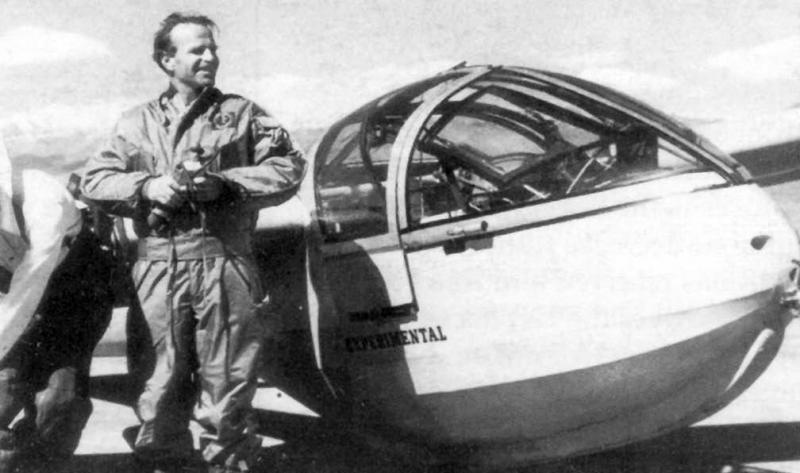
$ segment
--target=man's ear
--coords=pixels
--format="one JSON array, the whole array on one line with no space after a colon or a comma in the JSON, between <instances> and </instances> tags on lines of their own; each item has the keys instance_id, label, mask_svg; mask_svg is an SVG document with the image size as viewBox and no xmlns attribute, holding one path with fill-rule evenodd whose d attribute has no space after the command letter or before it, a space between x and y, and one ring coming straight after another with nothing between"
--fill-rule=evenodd
<instances>
[{"instance_id":1,"label":"man's ear","mask_svg":"<svg viewBox=\"0 0 800 473\"><path fill-rule=\"evenodd\" d=\"M174 55L167 52L162 52L160 58L160 63L166 72L170 73L174 72Z\"/></svg>"}]
</instances>

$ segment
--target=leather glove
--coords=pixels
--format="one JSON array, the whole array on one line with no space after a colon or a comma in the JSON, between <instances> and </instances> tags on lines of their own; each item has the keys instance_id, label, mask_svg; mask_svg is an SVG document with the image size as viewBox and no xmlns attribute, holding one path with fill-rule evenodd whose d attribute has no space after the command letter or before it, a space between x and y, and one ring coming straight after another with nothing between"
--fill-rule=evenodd
<instances>
[{"instance_id":1,"label":"leather glove","mask_svg":"<svg viewBox=\"0 0 800 473\"><path fill-rule=\"evenodd\" d=\"M221 177L213 174L207 174L193 178L192 186L191 199L197 202L209 202L218 199L222 193L225 184Z\"/></svg>"}]
</instances>

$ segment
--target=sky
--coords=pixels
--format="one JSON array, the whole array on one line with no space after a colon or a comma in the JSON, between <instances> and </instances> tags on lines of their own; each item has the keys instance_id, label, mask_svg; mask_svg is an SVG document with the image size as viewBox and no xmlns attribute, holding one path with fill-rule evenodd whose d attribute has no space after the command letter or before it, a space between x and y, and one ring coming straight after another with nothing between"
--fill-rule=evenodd
<instances>
[{"instance_id":1,"label":"sky","mask_svg":"<svg viewBox=\"0 0 800 473\"><path fill-rule=\"evenodd\" d=\"M44 140L71 140L107 134L122 111L156 96L165 88L166 78L151 60L152 36L160 20L174 10L190 10L207 14L218 23L221 65L216 84L224 91L242 94L258 102L292 130L323 127L363 103L384 92L466 61L471 64L512 64L564 72L613 86L691 123L739 123L745 127L758 117L794 116L800 107L800 3L795 0L558 0L311 0L147 1L119 0L87 1L3 0L0 22L0 126L12 154L30 152Z\"/></svg>"}]
</instances>

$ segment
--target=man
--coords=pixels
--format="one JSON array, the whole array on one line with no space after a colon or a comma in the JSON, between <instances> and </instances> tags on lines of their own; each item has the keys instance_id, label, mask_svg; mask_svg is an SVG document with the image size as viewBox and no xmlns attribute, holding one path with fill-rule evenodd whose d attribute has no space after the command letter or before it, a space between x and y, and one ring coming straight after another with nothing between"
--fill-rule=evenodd
<instances>
[{"instance_id":1,"label":"man","mask_svg":"<svg viewBox=\"0 0 800 473\"><path fill-rule=\"evenodd\" d=\"M5 148L0 140L0 446L0 472L52 470L73 454L92 409L88 394L89 369L93 350L108 325L114 296L110 288L112 264L110 253L88 228L83 228L81 212L67 189L45 173L35 170L12 172ZM23 416L14 422L22 410Z\"/></svg>"},{"instance_id":2,"label":"man","mask_svg":"<svg viewBox=\"0 0 800 473\"><path fill-rule=\"evenodd\" d=\"M261 443L248 425L251 403L256 387L255 369L264 336L262 314L263 297L251 250L251 239L259 208L279 203L293 196L304 173L305 162L283 129L257 105L239 96L223 94L214 87L219 62L214 34L217 26L206 16L174 13L165 18L155 36L153 59L168 76L169 88L159 98L123 114L107 146L87 164L83 186L84 195L117 215L131 217L139 240L138 257L132 272L139 302L150 330L157 362L136 406L142 424L134 444L134 455L159 471L178 471L191 460L192 439L187 428L191 413L206 431L201 437L201 454L213 471L246 471L251 468Z\"/></svg>"}]
</instances>

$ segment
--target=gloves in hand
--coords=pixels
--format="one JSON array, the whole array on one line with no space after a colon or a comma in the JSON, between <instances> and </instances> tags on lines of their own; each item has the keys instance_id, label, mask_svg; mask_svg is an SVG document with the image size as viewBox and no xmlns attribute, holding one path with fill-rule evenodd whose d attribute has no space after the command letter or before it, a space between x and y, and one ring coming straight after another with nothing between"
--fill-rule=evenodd
<instances>
[{"instance_id":1,"label":"gloves in hand","mask_svg":"<svg viewBox=\"0 0 800 473\"><path fill-rule=\"evenodd\" d=\"M178 207L184 202L185 198L180 186L170 175L162 175L151 179L147 181L142 189L142 194L145 199L155 202L164 206L173 208Z\"/></svg>"},{"instance_id":2,"label":"gloves in hand","mask_svg":"<svg viewBox=\"0 0 800 473\"><path fill-rule=\"evenodd\" d=\"M213 174L203 174L205 175L195 177L192 182L190 195L190 199L196 202L209 202L218 199L222 192L225 184L221 177Z\"/></svg>"}]
</instances>

